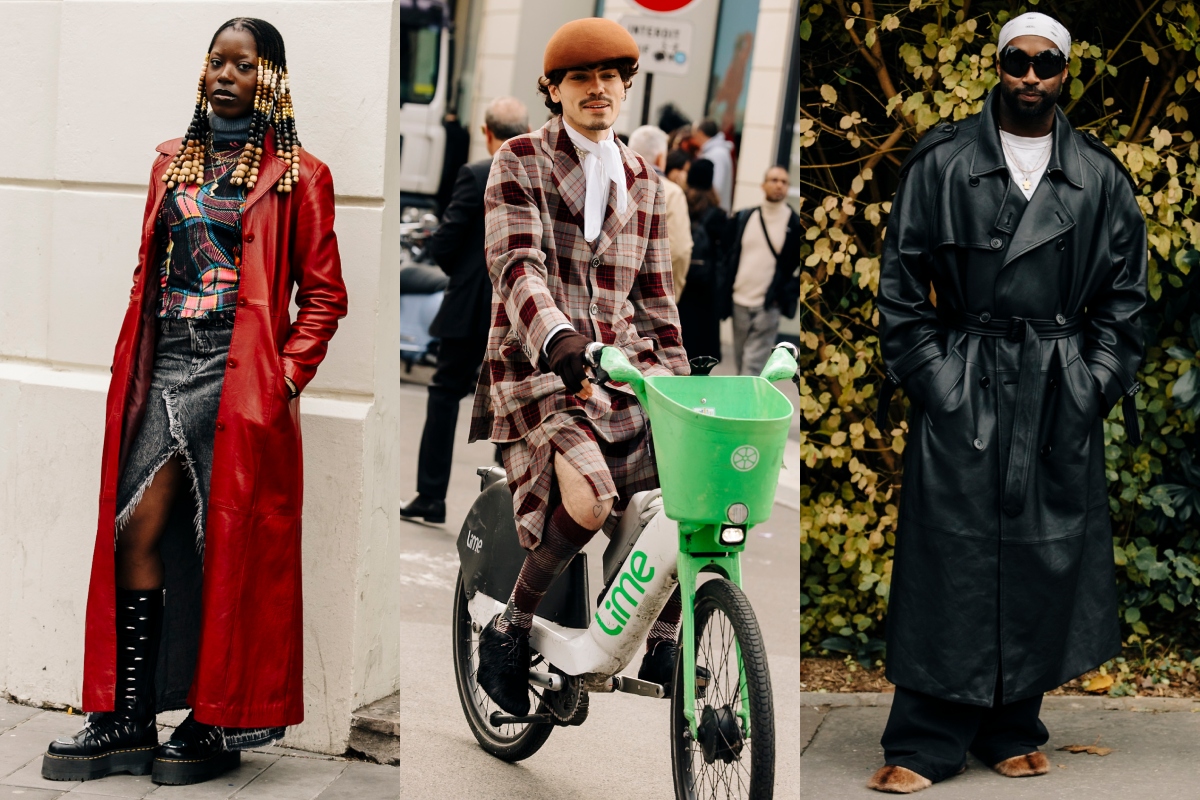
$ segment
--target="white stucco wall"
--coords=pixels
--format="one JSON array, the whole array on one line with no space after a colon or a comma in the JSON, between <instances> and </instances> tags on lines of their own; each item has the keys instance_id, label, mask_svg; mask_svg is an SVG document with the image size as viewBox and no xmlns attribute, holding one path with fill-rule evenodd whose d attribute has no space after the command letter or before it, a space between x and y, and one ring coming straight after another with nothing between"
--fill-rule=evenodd
<instances>
[{"instance_id":1,"label":"white stucco wall","mask_svg":"<svg viewBox=\"0 0 1200 800\"><path fill-rule=\"evenodd\" d=\"M285 38L299 132L305 147L330 165L336 191L336 224L351 307L301 405L305 455L304 557L306 722L288 735L291 746L340 754L346 748L351 710L399 689L399 630L392 589L398 582L398 525L392 495L398 482L396 392L398 388L398 8L392 0L343 0L339 2L161 2L58 0L0 4L0 264L0 691L30 702L78 705L81 689L84 607L95 531L104 407L111 359L135 264L149 168L158 142L182 135L190 118L201 60L213 30L232 15L260 16L277 26Z\"/></svg>"},{"instance_id":2,"label":"white stucco wall","mask_svg":"<svg viewBox=\"0 0 1200 800\"><path fill-rule=\"evenodd\" d=\"M798 10L797 0L760 0L743 128L733 203L734 210L760 205L763 200L762 183L765 172L774 162L783 122L781 116L787 71Z\"/></svg>"}]
</instances>

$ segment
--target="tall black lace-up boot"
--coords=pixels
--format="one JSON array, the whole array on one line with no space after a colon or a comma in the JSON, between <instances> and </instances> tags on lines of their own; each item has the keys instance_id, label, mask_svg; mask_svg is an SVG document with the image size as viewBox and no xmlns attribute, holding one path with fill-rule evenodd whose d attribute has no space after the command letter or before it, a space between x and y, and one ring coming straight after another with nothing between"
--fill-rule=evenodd
<instances>
[{"instance_id":1,"label":"tall black lace-up boot","mask_svg":"<svg viewBox=\"0 0 1200 800\"><path fill-rule=\"evenodd\" d=\"M155 722L156 698L154 679L157 664L163 612L163 593L161 589L146 591L117 589L117 683L114 711L90 714L87 725L71 738L60 738L51 743L43 759L42 776L50 780L75 781L94 779L121 772L142 775L149 774L158 740Z\"/></svg>"}]
</instances>

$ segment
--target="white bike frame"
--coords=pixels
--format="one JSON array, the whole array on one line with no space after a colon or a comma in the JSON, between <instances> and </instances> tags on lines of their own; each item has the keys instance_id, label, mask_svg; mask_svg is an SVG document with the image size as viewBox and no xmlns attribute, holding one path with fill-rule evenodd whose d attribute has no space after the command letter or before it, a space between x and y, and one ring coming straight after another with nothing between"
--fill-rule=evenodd
<instances>
[{"instance_id":1,"label":"white bike frame","mask_svg":"<svg viewBox=\"0 0 1200 800\"><path fill-rule=\"evenodd\" d=\"M606 679L617 674L631 662L678 582L679 529L676 522L667 518L660 509L644 528L606 593L602 607L595 610L588 629L568 628L535 616L530 636L530 645L551 664L567 675ZM473 621L480 629L486 626L496 614L503 612L506 602L478 592L469 602L469 611Z\"/></svg>"}]
</instances>

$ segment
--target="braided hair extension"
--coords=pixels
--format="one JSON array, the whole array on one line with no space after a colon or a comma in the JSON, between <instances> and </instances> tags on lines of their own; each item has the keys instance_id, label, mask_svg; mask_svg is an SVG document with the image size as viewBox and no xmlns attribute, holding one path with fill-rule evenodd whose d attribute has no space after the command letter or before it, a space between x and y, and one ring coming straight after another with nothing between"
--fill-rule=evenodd
<instances>
[{"instance_id":1,"label":"braided hair extension","mask_svg":"<svg viewBox=\"0 0 1200 800\"><path fill-rule=\"evenodd\" d=\"M275 187L278 192L289 193L298 183L301 144L297 134L287 72L285 48L281 34L274 26L264 20L239 16L222 24L213 35L199 81L194 114L178 151L161 177L169 189L189 182L199 184L203 181L206 147L210 131L205 81L210 55L218 36L227 29L245 30L253 36L258 53L257 85L247 141L232 174L231 182L235 185L245 185L247 193L256 185L267 128L275 128L275 155L289 166Z\"/></svg>"}]
</instances>

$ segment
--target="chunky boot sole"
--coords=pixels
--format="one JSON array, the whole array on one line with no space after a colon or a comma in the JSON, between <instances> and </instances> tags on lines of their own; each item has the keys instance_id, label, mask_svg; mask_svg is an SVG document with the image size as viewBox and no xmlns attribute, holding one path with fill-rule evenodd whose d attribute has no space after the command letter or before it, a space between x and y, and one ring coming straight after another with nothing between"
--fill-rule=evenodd
<instances>
[{"instance_id":1,"label":"chunky boot sole","mask_svg":"<svg viewBox=\"0 0 1200 800\"><path fill-rule=\"evenodd\" d=\"M148 747L114 751L104 755L88 757L60 756L46 753L43 758L41 774L44 779L56 781L85 781L105 777L112 774L127 772L132 775L141 776L151 774L155 747Z\"/></svg>"},{"instance_id":2,"label":"chunky boot sole","mask_svg":"<svg viewBox=\"0 0 1200 800\"><path fill-rule=\"evenodd\" d=\"M157 784L174 785L188 785L203 782L212 779L238 767L240 763L240 751L219 753L207 759L192 761L153 759L152 781Z\"/></svg>"}]
</instances>

